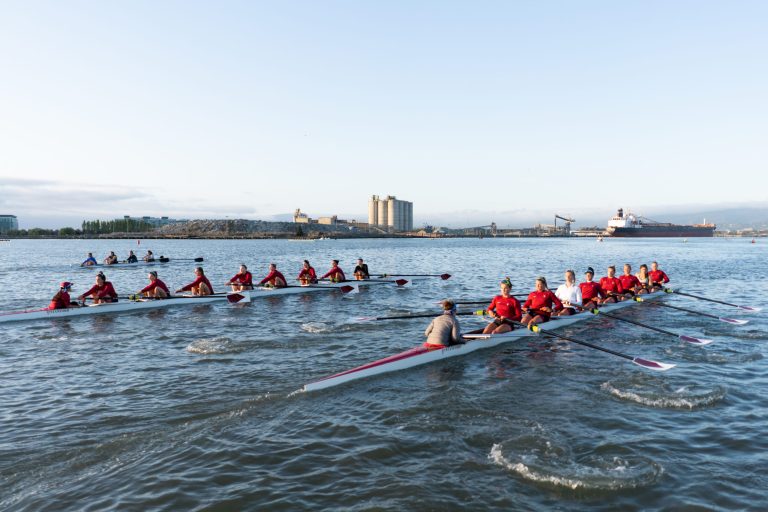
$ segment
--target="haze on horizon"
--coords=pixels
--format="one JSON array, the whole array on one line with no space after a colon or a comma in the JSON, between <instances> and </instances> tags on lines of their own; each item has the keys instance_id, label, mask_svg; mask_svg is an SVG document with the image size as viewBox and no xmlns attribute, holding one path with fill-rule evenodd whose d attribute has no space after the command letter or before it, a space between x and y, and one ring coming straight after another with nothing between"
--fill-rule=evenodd
<instances>
[{"instance_id":1,"label":"haze on horizon","mask_svg":"<svg viewBox=\"0 0 768 512\"><path fill-rule=\"evenodd\" d=\"M138 216L274 218L300 208L311 215L365 216L368 196L391 194L413 202L415 223L523 225L547 212L538 222L549 222L553 212L606 220L619 206L643 213L768 204L768 100L768 33L764 28L768 4L754 0L732 3L488 2L293 2L289 4L229 1L215 4L183 2L63 3L7 2L0 23L0 212L19 215L21 227L77 225L84 219Z\"/></svg>"}]
</instances>

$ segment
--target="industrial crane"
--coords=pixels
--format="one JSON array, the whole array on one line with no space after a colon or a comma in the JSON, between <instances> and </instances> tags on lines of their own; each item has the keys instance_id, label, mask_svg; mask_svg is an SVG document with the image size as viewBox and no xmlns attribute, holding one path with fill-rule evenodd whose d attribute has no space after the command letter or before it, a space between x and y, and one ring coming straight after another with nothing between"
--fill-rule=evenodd
<instances>
[{"instance_id":1,"label":"industrial crane","mask_svg":"<svg viewBox=\"0 0 768 512\"><path fill-rule=\"evenodd\" d=\"M568 237L570 234L570 224L576 222L575 219L570 218L562 216L555 214L554 221L555 232L557 232L557 219L561 219L561 220L565 221L564 231Z\"/></svg>"}]
</instances>

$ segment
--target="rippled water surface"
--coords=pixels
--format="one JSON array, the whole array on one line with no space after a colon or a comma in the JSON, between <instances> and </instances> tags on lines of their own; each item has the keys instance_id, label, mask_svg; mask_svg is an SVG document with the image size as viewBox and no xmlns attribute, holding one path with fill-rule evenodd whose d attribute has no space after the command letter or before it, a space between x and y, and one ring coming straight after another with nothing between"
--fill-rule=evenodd
<instances>
[{"instance_id":1,"label":"rippled water surface","mask_svg":"<svg viewBox=\"0 0 768 512\"><path fill-rule=\"evenodd\" d=\"M347 296L332 292L256 300L247 305L210 304L114 315L0 324L0 508L7 510L530 510L767 509L768 470L766 334L768 307L768 242L737 239L683 240L465 240L259 241L142 241L140 249L179 258L205 257L205 269L218 291L242 261L262 276L271 260L292 278L306 257L323 273L333 257L350 271L359 255L367 260L372 272L451 273L454 278L417 281L411 288L371 287ZM456 358L311 393L296 393L306 383L419 344L428 318L357 324L355 317L435 312L439 298L485 299L494 296L500 278L509 274L517 292L529 292L537 275L546 275L552 285L560 284L564 268L603 270L608 264L647 263L655 259L685 291L766 308L754 314L675 295L664 299L671 304L751 321L742 327L643 303L623 311L621 316L677 332L716 340L703 348L626 323L598 316L566 329L564 333L618 351L679 365L667 373L654 373L609 355L565 342L530 337ZM93 282L93 271L69 267L91 250L101 259L109 249L124 256L136 241L14 241L0 245L0 311L46 306L61 280L73 280L80 294ZM135 292L146 284L145 269L109 269L108 277L121 295ZM174 288L192 280L193 262L159 266L161 277ZM480 318L462 317L464 330L483 325Z\"/></svg>"}]
</instances>

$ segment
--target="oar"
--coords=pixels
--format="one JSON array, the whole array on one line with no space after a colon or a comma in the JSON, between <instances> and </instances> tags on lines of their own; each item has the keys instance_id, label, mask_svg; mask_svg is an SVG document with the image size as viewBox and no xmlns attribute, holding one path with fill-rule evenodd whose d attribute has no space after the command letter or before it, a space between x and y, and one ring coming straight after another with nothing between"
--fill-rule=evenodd
<instances>
[{"instance_id":1,"label":"oar","mask_svg":"<svg viewBox=\"0 0 768 512\"><path fill-rule=\"evenodd\" d=\"M165 260L165 262L172 261L170 260L177 261L186 261L203 262L204 258L203 257L191 258L166 258L160 257L160 261Z\"/></svg>"},{"instance_id":2,"label":"oar","mask_svg":"<svg viewBox=\"0 0 768 512\"><path fill-rule=\"evenodd\" d=\"M710 314L695 310L683 308L658 302L649 302L647 303L655 306L664 307L689 313L707 317L717 319L723 322L738 325L745 325L750 321L746 320L736 319L724 317L720 317L716 315ZM632 299L638 302L645 302L642 297L637 296Z\"/></svg>"},{"instance_id":3,"label":"oar","mask_svg":"<svg viewBox=\"0 0 768 512\"><path fill-rule=\"evenodd\" d=\"M559 338L578 344L601 351L629 360L635 364L656 371L667 371L677 365L664 363L638 357L633 357L626 354L602 347L580 340L575 339L561 334L543 330L537 325L533 325L528 329L534 332L541 334ZM526 325L519 322L514 322L518 325L528 328Z\"/></svg>"},{"instance_id":4,"label":"oar","mask_svg":"<svg viewBox=\"0 0 768 512\"><path fill-rule=\"evenodd\" d=\"M384 274L374 274L374 276L379 277L385 277L383 278L390 277L439 277L443 280L448 280L452 275L447 273L441 274L400 274L386 273Z\"/></svg>"},{"instance_id":5,"label":"oar","mask_svg":"<svg viewBox=\"0 0 768 512\"><path fill-rule=\"evenodd\" d=\"M604 312L597 308L588 310L595 315L601 314L609 318L625 322L642 327L665 334L677 337L683 341L693 344L700 345L706 345L712 343L714 340L692 337L693 336L682 335L639 322L628 319Z\"/></svg>"},{"instance_id":6,"label":"oar","mask_svg":"<svg viewBox=\"0 0 768 512\"><path fill-rule=\"evenodd\" d=\"M429 313L425 314L391 316L377 317L359 317L354 320L360 323L367 322L387 320L412 319L417 318L433 318L439 316L441 313ZM479 311L465 312L461 312L455 313L456 316L477 315L482 316L487 312L483 310L477 310Z\"/></svg>"},{"instance_id":7,"label":"oar","mask_svg":"<svg viewBox=\"0 0 768 512\"><path fill-rule=\"evenodd\" d=\"M754 312L758 312L762 310L760 307L746 306L731 303L709 298L691 294L682 292L668 288L662 289L667 293L672 293L697 299L730 306L739 308L748 311Z\"/></svg>"},{"instance_id":8,"label":"oar","mask_svg":"<svg viewBox=\"0 0 768 512\"><path fill-rule=\"evenodd\" d=\"M390 282L395 283L399 287L407 287L412 286L412 282L406 279L396 279ZM344 283L365 283L367 280L348 280ZM322 278L317 281L324 282L330 282L333 284L337 284L336 282L330 281L331 280L326 278L324 279Z\"/></svg>"},{"instance_id":9,"label":"oar","mask_svg":"<svg viewBox=\"0 0 768 512\"><path fill-rule=\"evenodd\" d=\"M491 298L487 300L473 301L455 301L454 304L459 305L469 305L488 304L491 302ZM527 294L511 294L511 296L516 297L527 297L530 295L526 293ZM441 304L443 301L439 301L434 304Z\"/></svg>"}]
</instances>

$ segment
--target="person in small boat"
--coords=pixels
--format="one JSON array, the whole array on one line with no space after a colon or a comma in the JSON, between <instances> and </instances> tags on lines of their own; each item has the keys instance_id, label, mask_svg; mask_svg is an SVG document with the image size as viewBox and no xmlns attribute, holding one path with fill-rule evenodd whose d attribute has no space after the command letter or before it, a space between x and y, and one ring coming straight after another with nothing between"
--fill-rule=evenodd
<instances>
[{"instance_id":1,"label":"person in small boat","mask_svg":"<svg viewBox=\"0 0 768 512\"><path fill-rule=\"evenodd\" d=\"M658 264L655 260L651 265L651 269L648 275L649 275L650 285L651 291L657 291L662 289L664 284L668 283L670 280L666 273L658 268Z\"/></svg>"},{"instance_id":2,"label":"person in small boat","mask_svg":"<svg viewBox=\"0 0 768 512\"><path fill-rule=\"evenodd\" d=\"M508 277L500 282L500 295L495 296L487 309L488 314L494 318L493 322L489 323L482 331L483 334L499 334L513 330L516 322L520 322L522 315L522 311L520 303L516 298L511 295L512 286L511 281Z\"/></svg>"},{"instance_id":3,"label":"person in small boat","mask_svg":"<svg viewBox=\"0 0 768 512\"><path fill-rule=\"evenodd\" d=\"M615 266L612 265L607 268L607 275L601 278L599 283L601 288L606 295L603 303L615 303L624 300L624 289L619 279L615 277Z\"/></svg>"},{"instance_id":4,"label":"person in small boat","mask_svg":"<svg viewBox=\"0 0 768 512\"><path fill-rule=\"evenodd\" d=\"M580 288L576 283L574 270L565 270L565 283L558 287L555 294L562 303L564 307L559 311L558 316L569 316L578 312L582 306L582 293Z\"/></svg>"},{"instance_id":5,"label":"person in small boat","mask_svg":"<svg viewBox=\"0 0 768 512\"><path fill-rule=\"evenodd\" d=\"M106 265L110 265L115 264L119 262L118 258L114 251L110 251L110 254L105 258L104 263Z\"/></svg>"},{"instance_id":6,"label":"person in small boat","mask_svg":"<svg viewBox=\"0 0 768 512\"><path fill-rule=\"evenodd\" d=\"M546 279L542 276L536 278L536 287L535 291L531 292L523 305L523 309L526 313L522 318L521 323L527 324L528 328L532 325L549 321L552 314L562 310L563 305L558 297L548 288Z\"/></svg>"},{"instance_id":7,"label":"person in small boat","mask_svg":"<svg viewBox=\"0 0 768 512\"><path fill-rule=\"evenodd\" d=\"M641 264L638 271L635 275L637 278L640 285L639 289L637 293L640 294L644 294L649 292L650 284L650 279L648 273L648 266L645 264Z\"/></svg>"},{"instance_id":8,"label":"person in small boat","mask_svg":"<svg viewBox=\"0 0 768 512\"><path fill-rule=\"evenodd\" d=\"M367 264L365 264L362 258L358 258L357 262L357 266L355 268L353 272L356 280L360 280L369 279L370 276Z\"/></svg>"},{"instance_id":9,"label":"person in small boat","mask_svg":"<svg viewBox=\"0 0 768 512\"><path fill-rule=\"evenodd\" d=\"M320 278L323 279L329 278L331 282L337 283L346 281L345 275L342 269L338 266L339 262L338 260L332 260L331 269L325 274Z\"/></svg>"},{"instance_id":10,"label":"person in small boat","mask_svg":"<svg viewBox=\"0 0 768 512\"><path fill-rule=\"evenodd\" d=\"M89 252L87 256L86 260L83 261L80 266L93 266L98 264L97 261L91 252Z\"/></svg>"},{"instance_id":11,"label":"person in small boat","mask_svg":"<svg viewBox=\"0 0 768 512\"><path fill-rule=\"evenodd\" d=\"M105 275L100 271L96 276L94 285L89 290L78 297L78 301L84 301L86 297L91 296L94 304L108 303L113 302L118 302L118 296L111 282L107 281Z\"/></svg>"},{"instance_id":12,"label":"person in small boat","mask_svg":"<svg viewBox=\"0 0 768 512\"><path fill-rule=\"evenodd\" d=\"M147 252L145 256L143 257L143 261L148 262L154 262L155 260L154 256L151 250L147 250Z\"/></svg>"},{"instance_id":13,"label":"person in small boat","mask_svg":"<svg viewBox=\"0 0 768 512\"><path fill-rule=\"evenodd\" d=\"M241 264L238 273L229 280L227 284L231 285L232 291L236 292L245 290L249 290L253 289L252 274L247 270L247 266L245 264Z\"/></svg>"},{"instance_id":14,"label":"person in small boat","mask_svg":"<svg viewBox=\"0 0 768 512\"><path fill-rule=\"evenodd\" d=\"M585 281L579 284L582 295L582 301L583 309L588 309L586 310L597 308L602 301L606 296L598 283L593 281L594 275L594 269L589 266L585 272Z\"/></svg>"},{"instance_id":15,"label":"person in small boat","mask_svg":"<svg viewBox=\"0 0 768 512\"><path fill-rule=\"evenodd\" d=\"M299 279L301 285L317 284L318 281L316 272L308 260L303 260L303 267L298 276L298 281Z\"/></svg>"},{"instance_id":16,"label":"person in small boat","mask_svg":"<svg viewBox=\"0 0 768 512\"><path fill-rule=\"evenodd\" d=\"M138 261L138 259L134 252L131 250L129 250L129 254L126 260L126 263L137 263Z\"/></svg>"},{"instance_id":17,"label":"person in small boat","mask_svg":"<svg viewBox=\"0 0 768 512\"><path fill-rule=\"evenodd\" d=\"M621 284L624 289L624 294L627 299L637 295L642 287L640 282L636 276L632 274L631 264L627 263L623 267L623 275L619 277Z\"/></svg>"},{"instance_id":18,"label":"person in small boat","mask_svg":"<svg viewBox=\"0 0 768 512\"><path fill-rule=\"evenodd\" d=\"M212 295L214 292L212 285L205 275L202 267L196 267L195 270L196 279L192 282L175 291L178 293L185 291L191 291L194 296L203 296Z\"/></svg>"},{"instance_id":19,"label":"person in small boat","mask_svg":"<svg viewBox=\"0 0 768 512\"><path fill-rule=\"evenodd\" d=\"M282 288L287 286L286 280L283 274L277 270L277 267L275 263L271 263L269 266L269 272L267 276L259 282L259 286L267 286L277 288Z\"/></svg>"},{"instance_id":20,"label":"person in small boat","mask_svg":"<svg viewBox=\"0 0 768 512\"><path fill-rule=\"evenodd\" d=\"M170 292L165 283L158 278L158 271L149 271L148 276L150 283L138 293L141 293L144 297L160 299L169 298Z\"/></svg>"},{"instance_id":21,"label":"person in small boat","mask_svg":"<svg viewBox=\"0 0 768 512\"><path fill-rule=\"evenodd\" d=\"M61 283L60 284L60 289L53 297L49 305L48 309L66 309L79 306L78 302L72 303L69 293L73 285L73 283L66 281Z\"/></svg>"},{"instance_id":22,"label":"person in small boat","mask_svg":"<svg viewBox=\"0 0 768 512\"><path fill-rule=\"evenodd\" d=\"M433 319L425 331L425 335L427 339L423 346L429 349L441 349L452 345L463 344L460 325L456 315L456 304L451 300L445 300L442 302L443 314Z\"/></svg>"}]
</instances>

